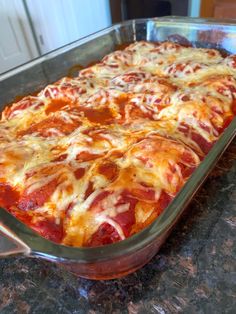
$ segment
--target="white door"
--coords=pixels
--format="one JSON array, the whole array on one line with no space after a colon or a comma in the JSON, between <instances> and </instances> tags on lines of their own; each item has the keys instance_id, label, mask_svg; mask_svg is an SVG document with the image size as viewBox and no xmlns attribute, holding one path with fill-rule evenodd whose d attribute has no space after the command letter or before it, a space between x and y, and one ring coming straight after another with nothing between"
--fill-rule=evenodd
<instances>
[{"instance_id":1,"label":"white door","mask_svg":"<svg viewBox=\"0 0 236 314\"><path fill-rule=\"evenodd\" d=\"M0 0L0 73L4 72L10 69L26 62L38 56L38 53L36 47L27 17L23 4L21 0Z\"/></svg>"},{"instance_id":2,"label":"white door","mask_svg":"<svg viewBox=\"0 0 236 314\"><path fill-rule=\"evenodd\" d=\"M104 28L108 27L111 23L109 0L26 0L26 2L32 21L39 46L42 54L46 53L85 36Z\"/></svg>"}]
</instances>

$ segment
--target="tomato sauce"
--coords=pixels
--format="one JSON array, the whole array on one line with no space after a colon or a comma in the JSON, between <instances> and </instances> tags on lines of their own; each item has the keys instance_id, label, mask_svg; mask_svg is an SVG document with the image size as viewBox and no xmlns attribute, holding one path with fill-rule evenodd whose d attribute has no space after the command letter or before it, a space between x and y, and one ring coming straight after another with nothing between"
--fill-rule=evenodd
<instances>
[{"instance_id":1,"label":"tomato sauce","mask_svg":"<svg viewBox=\"0 0 236 314\"><path fill-rule=\"evenodd\" d=\"M64 235L63 225L62 222L56 223L54 217L49 218L49 217L46 218L34 213L30 210L26 211L25 210L17 209L13 207L8 210L12 213L11 214L24 223L29 226L43 237L49 240L57 243L61 243L63 239ZM34 219L37 218L36 220Z\"/></svg>"},{"instance_id":2,"label":"tomato sauce","mask_svg":"<svg viewBox=\"0 0 236 314\"><path fill-rule=\"evenodd\" d=\"M203 137L199 134L195 132L194 133L193 131L191 136L192 140L196 142L203 152L203 153L207 154L210 151L214 144L214 142L209 142Z\"/></svg>"},{"instance_id":3,"label":"tomato sauce","mask_svg":"<svg viewBox=\"0 0 236 314\"><path fill-rule=\"evenodd\" d=\"M164 191L163 190L158 201L158 205L157 209L159 213L160 214L166 207L167 209L167 207L173 199L173 196L171 196Z\"/></svg>"},{"instance_id":4,"label":"tomato sauce","mask_svg":"<svg viewBox=\"0 0 236 314\"><path fill-rule=\"evenodd\" d=\"M214 144L214 142L209 142L202 136L198 133L192 129L191 130L190 126L184 123L181 123L178 129L188 137L190 137L200 148L204 154L207 154L213 146Z\"/></svg>"},{"instance_id":5,"label":"tomato sauce","mask_svg":"<svg viewBox=\"0 0 236 314\"><path fill-rule=\"evenodd\" d=\"M48 115L49 114L57 111L62 109L64 107L68 105L70 105L71 101L67 99L59 98L61 99L51 99L51 100L46 109L45 108L45 113Z\"/></svg>"},{"instance_id":6,"label":"tomato sauce","mask_svg":"<svg viewBox=\"0 0 236 314\"><path fill-rule=\"evenodd\" d=\"M37 208L42 206L48 200L55 190L57 186L58 181L55 179L46 184L39 188L29 194L28 194L27 190L24 191L19 200L18 205L19 208L24 211L31 210L33 210Z\"/></svg>"},{"instance_id":7,"label":"tomato sauce","mask_svg":"<svg viewBox=\"0 0 236 314\"><path fill-rule=\"evenodd\" d=\"M94 109L92 108L85 108L81 107L80 109L84 114L85 117L90 121L94 123L105 124L109 124L113 122L114 122L114 117L112 113L109 109L109 108Z\"/></svg>"},{"instance_id":8,"label":"tomato sauce","mask_svg":"<svg viewBox=\"0 0 236 314\"><path fill-rule=\"evenodd\" d=\"M27 129L19 132L17 136L23 136L27 134L37 133L43 137L48 137L54 135L54 133L49 129L55 129L64 134L65 135L67 135L74 131L75 129L81 125L81 121L76 121L69 123L64 121L58 117L52 116L37 123L32 125Z\"/></svg>"},{"instance_id":9,"label":"tomato sauce","mask_svg":"<svg viewBox=\"0 0 236 314\"><path fill-rule=\"evenodd\" d=\"M58 162L66 160L66 159L68 156L68 154L61 154L61 155L54 159L53 161Z\"/></svg>"},{"instance_id":10,"label":"tomato sauce","mask_svg":"<svg viewBox=\"0 0 236 314\"><path fill-rule=\"evenodd\" d=\"M124 212L120 213L113 218L114 221L117 222L122 229L123 233L124 233L125 237L128 237L130 234L132 227L135 223L135 207L138 201L138 200L133 198L129 196L127 192L123 192L121 195L121 197L117 203L116 206L119 206L123 204L128 204L129 206L128 210Z\"/></svg>"},{"instance_id":11,"label":"tomato sauce","mask_svg":"<svg viewBox=\"0 0 236 314\"><path fill-rule=\"evenodd\" d=\"M74 173L75 176L78 181L80 179L84 176L85 172L85 168L79 168L75 170Z\"/></svg>"},{"instance_id":12,"label":"tomato sauce","mask_svg":"<svg viewBox=\"0 0 236 314\"><path fill-rule=\"evenodd\" d=\"M107 223L103 223L93 235L86 245L86 246L91 247L95 247L114 243L120 241L121 239L118 233L114 227Z\"/></svg>"},{"instance_id":13,"label":"tomato sauce","mask_svg":"<svg viewBox=\"0 0 236 314\"><path fill-rule=\"evenodd\" d=\"M34 106L34 109L37 109L43 106L44 104L43 102L35 98L28 96L30 97L22 97L21 101L12 104L12 106L6 106L3 111L4 114L7 119L14 117L18 111L25 110L33 106Z\"/></svg>"},{"instance_id":14,"label":"tomato sauce","mask_svg":"<svg viewBox=\"0 0 236 314\"><path fill-rule=\"evenodd\" d=\"M136 187L132 188L129 192L132 197L149 202L150 201L154 202L155 200L155 192L154 188L148 187L141 187L142 184L140 184L140 187Z\"/></svg>"},{"instance_id":15,"label":"tomato sauce","mask_svg":"<svg viewBox=\"0 0 236 314\"><path fill-rule=\"evenodd\" d=\"M12 187L9 184L5 183L0 183L0 206L4 208L8 208L16 204L19 198L19 193Z\"/></svg>"},{"instance_id":16,"label":"tomato sauce","mask_svg":"<svg viewBox=\"0 0 236 314\"><path fill-rule=\"evenodd\" d=\"M236 115L236 99L233 99L231 107L231 109L234 115Z\"/></svg>"},{"instance_id":17,"label":"tomato sauce","mask_svg":"<svg viewBox=\"0 0 236 314\"><path fill-rule=\"evenodd\" d=\"M98 158L102 156L103 155L98 154L94 154L86 151L82 152L81 151L78 155L77 153L76 159L77 161L82 162L90 161Z\"/></svg>"},{"instance_id":18,"label":"tomato sauce","mask_svg":"<svg viewBox=\"0 0 236 314\"><path fill-rule=\"evenodd\" d=\"M94 191L94 187L92 182L90 180L89 183L85 193L84 199L87 199Z\"/></svg>"},{"instance_id":19,"label":"tomato sauce","mask_svg":"<svg viewBox=\"0 0 236 314\"><path fill-rule=\"evenodd\" d=\"M100 211L99 205L98 207L100 201L101 201L111 193L112 192L106 191L102 191L93 201L90 206L90 209L88 210L93 211L95 212Z\"/></svg>"},{"instance_id":20,"label":"tomato sauce","mask_svg":"<svg viewBox=\"0 0 236 314\"><path fill-rule=\"evenodd\" d=\"M118 166L114 163L109 161L99 165L98 172L103 175L110 181L112 182L113 181L117 178L118 174Z\"/></svg>"},{"instance_id":21,"label":"tomato sauce","mask_svg":"<svg viewBox=\"0 0 236 314\"><path fill-rule=\"evenodd\" d=\"M56 224L53 218L51 219L48 218L47 220L38 221L37 223L31 225L32 228L42 236L47 239L57 243L61 243L64 235L64 232L62 223Z\"/></svg>"}]
</instances>

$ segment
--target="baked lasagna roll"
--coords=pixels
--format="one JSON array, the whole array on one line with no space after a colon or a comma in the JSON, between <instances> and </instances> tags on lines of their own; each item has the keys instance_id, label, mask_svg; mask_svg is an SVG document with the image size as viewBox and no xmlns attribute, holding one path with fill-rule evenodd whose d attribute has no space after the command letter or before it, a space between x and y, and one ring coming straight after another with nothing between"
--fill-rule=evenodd
<instances>
[{"instance_id":1,"label":"baked lasagna roll","mask_svg":"<svg viewBox=\"0 0 236 314\"><path fill-rule=\"evenodd\" d=\"M0 205L44 237L52 241L66 245L94 247L109 244L123 240L142 230L156 219L174 198L235 116L236 80L236 59L234 55L223 57L218 50L182 46L171 42L154 43L142 41L133 43L124 49L113 52L106 56L99 62L82 70L74 77L65 77L54 83L47 86L35 96L27 96L5 108L2 113L0 123Z\"/></svg>"}]
</instances>

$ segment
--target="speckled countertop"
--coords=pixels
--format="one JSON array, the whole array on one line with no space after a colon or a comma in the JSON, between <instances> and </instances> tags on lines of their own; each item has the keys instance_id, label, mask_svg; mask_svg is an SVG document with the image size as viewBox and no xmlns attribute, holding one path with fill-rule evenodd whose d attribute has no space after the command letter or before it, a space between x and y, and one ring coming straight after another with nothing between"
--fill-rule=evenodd
<instances>
[{"instance_id":1,"label":"speckled countertop","mask_svg":"<svg viewBox=\"0 0 236 314\"><path fill-rule=\"evenodd\" d=\"M236 219L236 140L234 140L204 185L193 200L183 218L162 248L149 264L133 274L119 280L103 281L94 281L78 278L72 274L50 263L44 261L26 258L12 258L0 260L0 313L37 313L41 314L60 313L158 313L162 314L173 313L236 313L236 247L235 243Z\"/></svg>"}]
</instances>

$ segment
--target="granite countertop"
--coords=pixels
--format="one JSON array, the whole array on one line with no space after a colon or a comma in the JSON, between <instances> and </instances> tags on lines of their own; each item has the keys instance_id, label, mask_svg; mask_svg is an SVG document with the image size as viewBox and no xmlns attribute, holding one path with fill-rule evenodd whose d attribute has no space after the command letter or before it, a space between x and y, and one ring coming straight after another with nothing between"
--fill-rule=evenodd
<instances>
[{"instance_id":1,"label":"granite countertop","mask_svg":"<svg viewBox=\"0 0 236 314\"><path fill-rule=\"evenodd\" d=\"M236 218L236 140L234 140L204 185L197 194L182 219L157 255L143 268L133 274L118 280L104 281L93 281L79 278L55 265L45 261L21 257L4 259L0 260L0 313L48 313L131 313L157 313L161 314L174 313L235 313L236 305L236 251L235 240Z\"/></svg>"}]
</instances>

